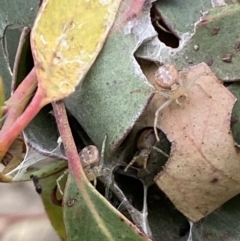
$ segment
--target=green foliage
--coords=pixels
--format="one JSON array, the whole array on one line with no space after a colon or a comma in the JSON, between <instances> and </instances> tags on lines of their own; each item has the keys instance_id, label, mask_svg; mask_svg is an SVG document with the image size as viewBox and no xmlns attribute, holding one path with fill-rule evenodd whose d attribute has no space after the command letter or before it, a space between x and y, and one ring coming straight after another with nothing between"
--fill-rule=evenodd
<instances>
[{"instance_id":1,"label":"green foliage","mask_svg":"<svg viewBox=\"0 0 240 241\"><path fill-rule=\"evenodd\" d=\"M73 176L69 175L63 199L63 207L57 206L52 203L51 196L56 185L56 180L67 167L67 163L58 159L40 169L29 169L20 181L29 180L30 174L37 175L43 188L42 199L50 219L61 238L65 239L65 229L69 241L76 240L151 240L187 241L189 236L187 230L182 236L180 231L187 219L178 211L154 183L154 177L161 171L166 159L159 154L153 151L148 161L148 173L140 168L130 168L128 173L124 173L124 163L129 163L137 151L136 140L140 129L148 127L143 123L138 123L137 120L147 106L152 96L152 89L141 69L146 60L162 64L169 63L173 64L179 69L188 68L202 62L206 62L223 82L239 80L240 45L239 41L240 7L239 2L231 5L212 9L210 1L189 1L180 2L176 0L171 1L159 0L154 5L156 10L162 18L160 23L164 25L160 33L153 28L150 17L150 6L146 3L140 11L127 21L123 21L129 5L124 1L119 12L115 27L109 36L100 54L92 67L85 77L82 85L77 87L75 92L71 96L64 100L69 114L70 123L78 150L89 144L94 144L100 149L104 136L107 135L104 166L114 172L115 182L115 187L109 185L109 177L103 176L96 190L105 194L104 188L108 186L113 198L109 198L109 202L102 196L84 179L84 187L91 201L89 204L77 187ZM15 52L10 53L13 38L11 34L16 34L16 41L19 36L19 30L5 31L10 26L22 27L26 26L31 27L39 7L39 1L19 0L0 0L0 74L3 80L6 99L11 95L11 73ZM238 217L240 208L238 195L205 218L192 226L191 233L194 241L212 241L237 240L239 236L240 221ZM52 153L58 145L57 140L59 135L52 112L51 107L47 105L37 116L25 130L25 135L28 141L39 151L48 155L53 154L59 158L65 158L63 148L58 148L59 152ZM23 45L15 84L18 85L32 67L28 34ZM149 225L152 235L149 239L144 236L134 227L109 203L115 203L115 207L123 203L124 208L123 213L142 228ZM240 143L239 132L239 101L237 101L232 114L232 132L236 143ZM157 145L169 154L170 144L166 137L161 133L161 142ZM227 87L238 99L240 95L239 84L235 83ZM167 46L174 34L179 45L174 47ZM165 42L159 36L167 31L173 33ZM0 84L0 106L3 106L4 98L3 89ZM60 186L64 187L64 180ZM148 194L142 192L147 189Z\"/></svg>"}]
</instances>

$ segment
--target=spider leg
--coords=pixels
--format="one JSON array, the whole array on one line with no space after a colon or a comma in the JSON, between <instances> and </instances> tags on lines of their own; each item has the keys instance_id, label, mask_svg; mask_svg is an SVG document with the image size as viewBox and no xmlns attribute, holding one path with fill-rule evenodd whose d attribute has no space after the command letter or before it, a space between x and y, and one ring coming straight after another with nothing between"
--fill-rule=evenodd
<instances>
[{"instance_id":1,"label":"spider leg","mask_svg":"<svg viewBox=\"0 0 240 241\"><path fill-rule=\"evenodd\" d=\"M156 91L153 93L158 93L158 94L163 96L164 97L168 99L171 97L171 93L170 95L171 92L167 90L163 91L159 90L161 91Z\"/></svg>"},{"instance_id":2,"label":"spider leg","mask_svg":"<svg viewBox=\"0 0 240 241\"><path fill-rule=\"evenodd\" d=\"M92 181L94 186L96 189L97 181L98 172L98 167L94 166L96 167L91 167L89 166L85 168L84 171L87 178L91 183Z\"/></svg>"},{"instance_id":3,"label":"spider leg","mask_svg":"<svg viewBox=\"0 0 240 241\"><path fill-rule=\"evenodd\" d=\"M159 148L154 146L152 146L152 149L160 153L166 157L169 158L169 155L164 152Z\"/></svg>"},{"instance_id":4,"label":"spider leg","mask_svg":"<svg viewBox=\"0 0 240 241\"><path fill-rule=\"evenodd\" d=\"M135 90L134 90L130 92L131 94L134 93L141 93L148 94L154 92L150 90L137 89Z\"/></svg>"},{"instance_id":5,"label":"spider leg","mask_svg":"<svg viewBox=\"0 0 240 241\"><path fill-rule=\"evenodd\" d=\"M200 84L196 83L196 84L199 88L208 98L212 98L212 96L207 93L207 92Z\"/></svg>"},{"instance_id":6,"label":"spider leg","mask_svg":"<svg viewBox=\"0 0 240 241\"><path fill-rule=\"evenodd\" d=\"M60 181L68 174L69 170L67 169L57 178L56 182L59 193L63 196L63 192L60 185Z\"/></svg>"},{"instance_id":7,"label":"spider leg","mask_svg":"<svg viewBox=\"0 0 240 241\"><path fill-rule=\"evenodd\" d=\"M143 168L146 172L150 174L149 169L148 171L147 164L150 153L149 155L145 157L143 164Z\"/></svg>"},{"instance_id":8,"label":"spider leg","mask_svg":"<svg viewBox=\"0 0 240 241\"><path fill-rule=\"evenodd\" d=\"M134 156L133 158L125 168L124 171L125 173L128 169L128 168L134 164L138 158L138 155Z\"/></svg>"},{"instance_id":9,"label":"spider leg","mask_svg":"<svg viewBox=\"0 0 240 241\"><path fill-rule=\"evenodd\" d=\"M185 94L182 94L179 98L175 99L175 101L178 105L182 106L183 105L180 101L180 99L179 101L180 97L185 96L186 100L188 98L188 94L187 93L183 93Z\"/></svg>"},{"instance_id":10,"label":"spider leg","mask_svg":"<svg viewBox=\"0 0 240 241\"><path fill-rule=\"evenodd\" d=\"M102 145L100 159L99 163L99 167L103 167L104 163L104 158L105 148L107 137L106 135L105 135Z\"/></svg>"},{"instance_id":11,"label":"spider leg","mask_svg":"<svg viewBox=\"0 0 240 241\"><path fill-rule=\"evenodd\" d=\"M195 83L200 77L204 76L204 74L199 74L196 76L188 82L186 84L186 79L184 82L184 80L178 83L180 84L180 85L186 88L187 87L187 88L192 87ZM186 85L188 86L184 86L185 85Z\"/></svg>"},{"instance_id":12,"label":"spider leg","mask_svg":"<svg viewBox=\"0 0 240 241\"><path fill-rule=\"evenodd\" d=\"M180 99L176 99L175 101L178 105L182 106L182 103L178 100Z\"/></svg>"},{"instance_id":13,"label":"spider leg","mask_svg":"<svg viewBox=\"0 0 240 241\"><path fill-rule=\"evenodd\" d=\"M92 177L91 175L90 181L93 181L93 184L96 189L97 181L97 177L103 176L107 176L110 172L110 175L113 180L113 175L110 169L106 167L104 167L104 158L105 148L106 144L107 136L105 135L102 145L100 157L99 165L92 168L91 173Z\"/></svg>"},{"instance_id":14,"label":"spider leg","mask_svg":"<svg viewBox=\"0 0 240 241\"><path fill-rule=\"evenodd\" d=\"M187 86L189 87L193 86L198 79L199 78L203 76L208 76L212 74L209 73L205 73L203 74L199 74L188 83ZM212 98L213 97L206 92L206 91L200 84L196 83L196 84L199 88L208 98ZM184 82L180 82L180 85L183 86L184 86Z\"/></svg>"},{"instance_id":15,"label":"spider leg","mask_svg":"<svg viewBox=\"0 0 240 241\"><path fill-rule=\"evenodd\" d=\"M101 170L100 172L98 171L98 172L97 176L106 175L108 175L110 172L112 177L113 175L110 169L106 167L102 167L104 166L104 158L105 148L106 144L107 136L105 135L102 145L101 154L98 168L96 169L99 170Z\"/></svg>"},{"instance_id":16,"label":"spider leg","mask_svg":"<svg viewBox=\"0 0 240 241\"><path fill-rule=\"evenodd\" d=\"M96 189L97 183L97 178L95 177L93 181L93 184Z\"/></svg>"},{"instance_id":17,"label":"spider leg","mask_svg":"<svg viewBox=\"0 0 240 241\"><path fill-rule=\"evenodd\" d=\"M158 141L160 140L158 135L157 128L157 124L159 116L160 111L161 111L165 108L172 103L172 101L174 100L170 99L169 100L165 102L159 107L155 113L154 126L153 125L154 131L154 133L157 141Z\"/></svg>"}]
</instances>

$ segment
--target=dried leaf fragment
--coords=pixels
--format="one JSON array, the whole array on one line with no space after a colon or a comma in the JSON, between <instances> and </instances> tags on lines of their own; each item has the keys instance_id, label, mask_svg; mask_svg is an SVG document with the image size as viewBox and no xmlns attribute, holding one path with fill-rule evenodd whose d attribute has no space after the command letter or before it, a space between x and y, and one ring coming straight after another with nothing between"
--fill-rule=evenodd
<instances>
[{"instance_id":1,"label":"dried leaf fragment","mask_svg":"<svg viewBox=\"0 0 240 241\"><path fill-rule=\"evenodd\" d=\"M218 80L211 72L206 64L199 64L188 71L180 74L180 78L185 78L190 81L199 74L203 74L195 83L199 85L212 97L207 96L197 85L192 86L187 92L188 98L182 101L182 106L178 105L174 102L162 111L158 123L158 127L167 135L168 139L172 142L171 155L163 171L155 178L155 182L166 194L171 200L178 210L180 211L192 221L197 221L205 216L236 195L240 193L240 157L234 144L230 129L230 122L231 112L236 99Z\"/></svg>"}]
</instances>

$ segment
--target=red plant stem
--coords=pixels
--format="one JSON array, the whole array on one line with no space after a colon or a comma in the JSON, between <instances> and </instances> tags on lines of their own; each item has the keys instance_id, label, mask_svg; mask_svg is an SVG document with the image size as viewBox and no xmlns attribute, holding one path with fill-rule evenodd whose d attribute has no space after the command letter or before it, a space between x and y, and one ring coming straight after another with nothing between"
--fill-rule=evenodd
<instances>
[{"instance_id":1,"label":"red plant stem","mask_svg":"<svg viewBox=\"0 0 240 241\"><path fill-rule=\"evenodd\" d=\"M80 190L84 187L81 186L83 185L81 179L85 176L78 153L72 134L71 129L70 129L68 120L65 107L63 102L62 101L52 102L53 109L57 124L64 147L66 155L68 160L69 166L70 171L72 172L75 179Z\"/></svg>"},{"instance_id":2,"label":"red plant stem","mask_svg":"<svg viewBox=\"0 0 240 241\"><path fill-rule=\"evenodd\" d=\"M45 94L43 90L39 88L38 89L36 93L31 102L23 113L19 118L17 118L13 125L8 128L10 129L1 130L0 133L0 159L3 157L13 142L29 123L37 114L41 109L44 106L45 102L44 103Z\"/></svg>"},{"instance_id":3,"label":"red plant stem","mask_svg":"<svg viewBox=\"0 0 240 241\"><path fill-rule=\"evenodd\" d=\"M76 182L78 188L81 193L84 200L89 210L95 218L97 222L101 222L101 219L96 209L94 204L93 204L89 195L85 187L87 179L83 170L80 158L78 154L77 150L68 121L65 107L63 102L62 101L59 101L52 103L53 108L55 117L65 150L66 155L68 160L70 175L72 175ZM107 229L106 231L107 235L109 234Z\"/></svg>"},{"instance_id":4,"label":"red plant stem","mask_svg":"<svg viewBox=\"0 0 240 241\"><path fill-rule=\"evenodd\" d=\"M64 104L61 100L56 102L52 103L54 113L60 134L62 139L69 165L70 175L72 175L76 182L78 188L81 193L85 203L92 215L96 221L96 223L101 223L102 220L96 209L95 205L92 201L87 190L86 191L86 186L88 183L87 179L83 170L79 155L78 154L77 149L75 145L71 130L69 126L66 112ZM114 240L111 234L108 229L107 230L103 224L102 228L104 233L108 240Z\"/></svg>"},{"instance_id":5,"label":"red plant stem","mask_svg":"<svg viewBox=\"0 0 240 241\"><path fill-rule=\"evenodd\" d=\"M9 106L13 105L16 101L18 101L25 98L23 97L29 92L28 88L30 88L32 86L37 86L37 82L36 71L35 67L34 67L25 78L18 87L15 91L13 95L6 101L7 105Z\"/></svg>"},{"instance_id":6,"label":"red plant stem","mask_svg":"<svg viewBox=\"0 0 240 241\"><path fill-rule=\"evenodd\" d=\"M6 101L6 106L8 111L7 114L6 119L3 126L1 131L4 132L10 128L14 123L16 120L22 113L26 107L29 101L37 87L37 79L35 69L34 67L29 74L27 76L22 82L14 93L10 98L10 99Z\"/></svg>"}]
</instances>

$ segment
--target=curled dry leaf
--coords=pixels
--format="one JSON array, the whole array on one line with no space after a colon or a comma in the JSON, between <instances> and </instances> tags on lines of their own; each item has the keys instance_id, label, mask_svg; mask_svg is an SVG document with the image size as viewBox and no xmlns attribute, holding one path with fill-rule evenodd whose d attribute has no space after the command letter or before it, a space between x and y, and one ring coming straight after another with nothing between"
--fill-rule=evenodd
<instances>
[{"instance_id":1,"label":"curled dry leaf","mask_svg":"<svg viewBox=\"0 0 240 241\"><path fill-rule=\"evenodd\" d=\"M23 136L20 135L13 143L8 150L8 151L5 155L2 160L2 162L4 165L5 166L2 172L2 174L6 174L10 172L20 164L23 160L26 153L26 145Z\"/></svg>"},{"instance_id":2,"label":"curled dry leaf","mask_svg":"<svg viewBox=\"0 0 240 241\"><path fill-rule=\"evenodd\" d=\"M180 74L180 78L185 78L189 81L200 75L195 84L189 88L187 92L188 98L182 101L182 106L177 105L177 103L173 102L161 112L158 123L158 128L165 132L169 140L172 142L171 155L163 171L155 178L155 182L168 196L179 211L180 211L192 221L197 221L208 214L234 196L240 193L240 156L234 144L230 129L230 124L231 112L236 99L218 80L215 76L205 64L199 64L188 71ZM202 87L208 94L204 93L201 89Z\"/></svg>"},{"instance_id":3,"label":"curled dry leaf","mask_svg":"<svg viewBox=\"0 0 240 241\"><path fill-rule=\"evenodd\" d=\"M186 92L188 98L183 97L179 99L181 106L174 101L160 112L157 127L163 131L172 144L170 157L164 169L155 179L155 181L159 188L165 192L179 211L180 211L192 221L197 221L211 212L236 195L240 193L240 157L231 134L230 125L231 112L236 99L218 80L206 64L200 64L187 71L179 72L180 79L189 82L199 76L194 84L189 85ZM144 114L140 118L139 122L146 126L153 126L154 116L156 111L167 99L156 93ZM154 82L154 75L156 68L147 68L151 70L143 71L148 79L153 85L159 91L158 85Z\"/></svg>"}]
</instances>

